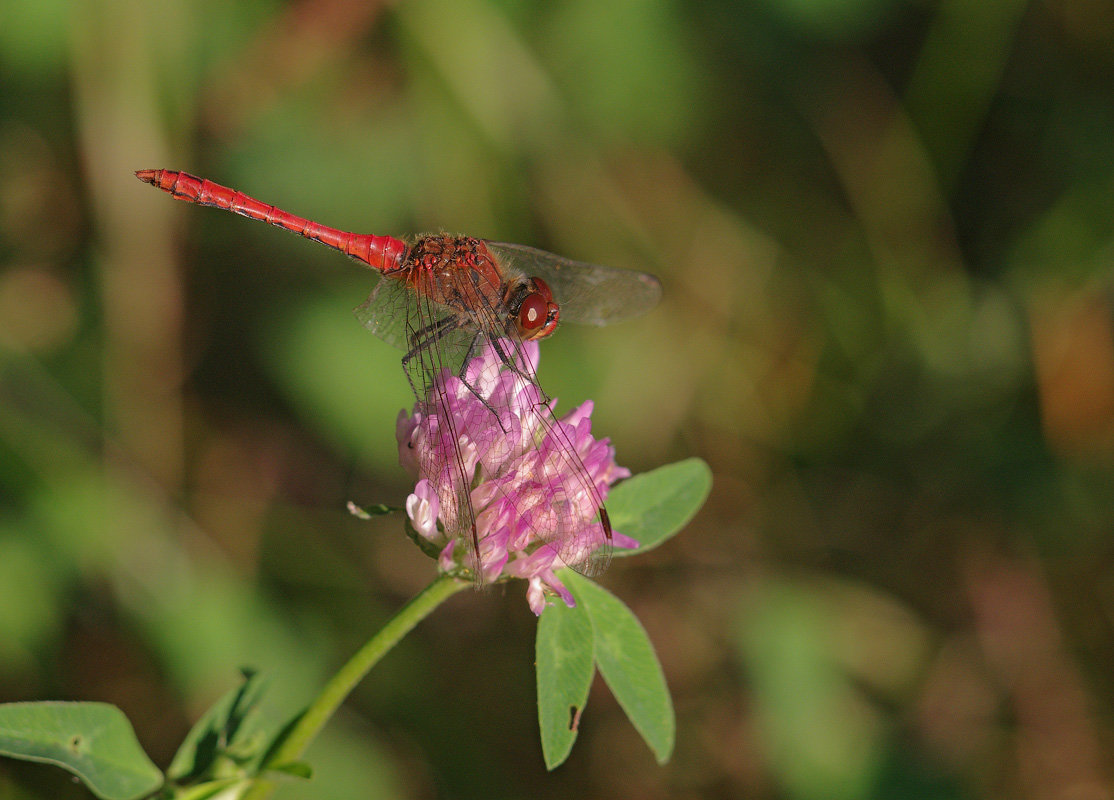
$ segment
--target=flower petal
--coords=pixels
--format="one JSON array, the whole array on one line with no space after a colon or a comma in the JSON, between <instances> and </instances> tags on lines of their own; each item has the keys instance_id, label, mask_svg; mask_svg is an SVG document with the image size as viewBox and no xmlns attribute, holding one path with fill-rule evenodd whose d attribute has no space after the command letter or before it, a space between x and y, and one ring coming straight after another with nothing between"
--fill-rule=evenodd
<instances>
[{"instance_id":1,"label":"flower petal","mask_svg":"<svg viewBox=\"0 0 1114 800\"><path fill-rule=\"evenodd\" d=\"M500 340L496 345L489 341L458 374L444 368L436 377L428 395L415 404L412 414L400 413L396 428L401 463L419 479L407 502L407 512L418 534L435 542L447 541L438 559L442 570L473 569L481 582L493 582L504 576L528 580L527 600L536 614L545 608L547 595L556 595L572 607L572 596L555 575L556 568L584 564L606 542L598 511L611 483L630 473L615 463L614 450L607 439L595 440L590 429L594 402L588 400L556 420L554 413L555 400L548 399L533 380L540 356L537 343ZM615 534L613 544L622 547L637 546L632 539ZM462 468L469 482L466 492L456 488Z\"/></svg>"},{"instance_id":2,"label":"flower petal","mask_svg":"<svg viewBox=\"0 0 1114 800\"><path fill-rule=\"evenodd\" d=\"M406 511L415 530L425 538L431 541L437 541L442 537L436 524L440 508L439 496L428 479L422 479L416 484L414 492L407 497L406 504Z\"/></svg>"}]
</instances>

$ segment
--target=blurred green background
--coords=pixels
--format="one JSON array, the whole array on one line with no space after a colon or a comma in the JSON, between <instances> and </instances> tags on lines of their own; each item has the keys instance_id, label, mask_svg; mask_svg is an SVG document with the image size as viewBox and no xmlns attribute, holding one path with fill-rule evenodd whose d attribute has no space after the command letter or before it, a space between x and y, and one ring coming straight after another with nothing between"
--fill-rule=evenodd
<instances>
[{"instance_id":1,"label":"blurred green background","mask_svg":"<svg viewBox=\"0 0 1114 800\"><path fill-rule=\"evenodd\" d=\"M533 706L533 619L516 585L454 597L374 671L310 755L318 776L283 789L290 798L1110 798L1114 643L1114 6L1103 0L729 0L290 2L3 0L0 12L0 699L98 699L121 705L153 758L164 767L192 720L250 665L272 673L274 713L293 710L434 572L394 520L357 521L344 502L400 504L409 488L395 455L394 417L410 400L396 352L364 331L352 316L374 279L334 252L235 216L175 202L133 178L136 168L183 168L343 229L394 235L443 230L539 246L577 259L647 270L662 277L666 299L652 315L608 329L565 327L543 345L542 382L564 408L593 397L596 428L635 472L694 454L713 465L716 488L701 515L664 549L614 565L602 581L641 617L661 655L677 706L678 744L672 763L659 769L604 686L596 686L569 763L544 773ZM0 761L0 799L87 797L60 770Z\"/></svg>"}]
</instances>

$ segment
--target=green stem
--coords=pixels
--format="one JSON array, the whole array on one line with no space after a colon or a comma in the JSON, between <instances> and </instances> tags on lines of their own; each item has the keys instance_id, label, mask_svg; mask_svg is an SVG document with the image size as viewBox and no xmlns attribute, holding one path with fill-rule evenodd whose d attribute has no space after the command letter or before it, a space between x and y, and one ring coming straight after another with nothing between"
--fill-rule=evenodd
<instances>
[{"instance_id":1,"label":"green stem","mask_svg":"<svg viewBox=\"0 0 1114 800\"><path fill-rule=\"evenodd\" d=\"M263 771L268 767L297 761L344 700L378 661L412 629L446 599L471 584L443 574L408 603L345 664L326 685L318 696L296 721L281 744L267 756ZM258 778L241 800L263 800L275 789L274 782L265 778Z\"/></svg>"}]
</instances>

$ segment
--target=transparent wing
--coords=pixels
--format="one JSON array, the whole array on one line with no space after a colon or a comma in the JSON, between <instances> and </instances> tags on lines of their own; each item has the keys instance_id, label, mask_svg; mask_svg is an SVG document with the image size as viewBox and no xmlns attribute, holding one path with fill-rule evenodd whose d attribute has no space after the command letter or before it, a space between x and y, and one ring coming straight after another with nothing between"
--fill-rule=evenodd
<instances>
[{"instance_id":1,"label":"transparent wing","mask_svg":"<svg viewBox=\"0 0 1114 800\"><path fill-rule=\"evenodd\" d=\"M641 272L575 261L538 249L518 244L487 242L488 247L502 263L506 271L540 277L548 283L561 309L561 319L584 324L599 325L611 324L646 313L660 301L662 291L660 282L655 276Z\"/></svg>"},{"instance_id":2,"label":"transparent wing","mask_svg":"<svg viewBox=\"0 0 1114 800\"><path fill-rule=\"evenodd\" d=\"M353 311L365 327L384 341L403 352L403 364L417 399L424 400L432 389L436 376L446 369L451 374L460 375L465 361L478 347L477 336L491 327L492 323L484 314L468 313L429 300L430 288L425 286L422 291L414 291L400 281L385 276L378 283L366 301Z\"/></svg>"},{"instance_id":3,"label":"transparent wing","mask_svg":"<svg viewBox=\"0 0 1114 800\"><path fill-rule=\"evenodd\" d=\"M415 301L412 291L399 281L382 276L365 302L355 309L354 313L367 329L392 346L405 352L410 349L408 327L411 321L412 313L410 307Z\"/></svg>"}]
</instances>

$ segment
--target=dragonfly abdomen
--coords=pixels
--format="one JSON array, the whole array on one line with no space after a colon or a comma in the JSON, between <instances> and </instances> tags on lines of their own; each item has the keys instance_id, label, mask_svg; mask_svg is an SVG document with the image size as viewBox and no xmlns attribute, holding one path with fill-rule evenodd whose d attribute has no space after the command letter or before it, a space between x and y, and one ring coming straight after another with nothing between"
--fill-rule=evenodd
<instances>
[{"instance_id":1,"label":"dragonfly abdomen","mask_svg":"<svg viewBox=\"0 0 1114 800\"><path fill-rule=\"evenodd\" d=\"M393 237L350 233L292 214L272 205L266 204L240 192L210 181L183 172L171 170L140 170L135 173L138 178L165 191L180 200L219 208L280 227L340 251L378 271L385 272L394 270L406 257L409 248L404 241Z\"/></svg>"}]
</instances>

